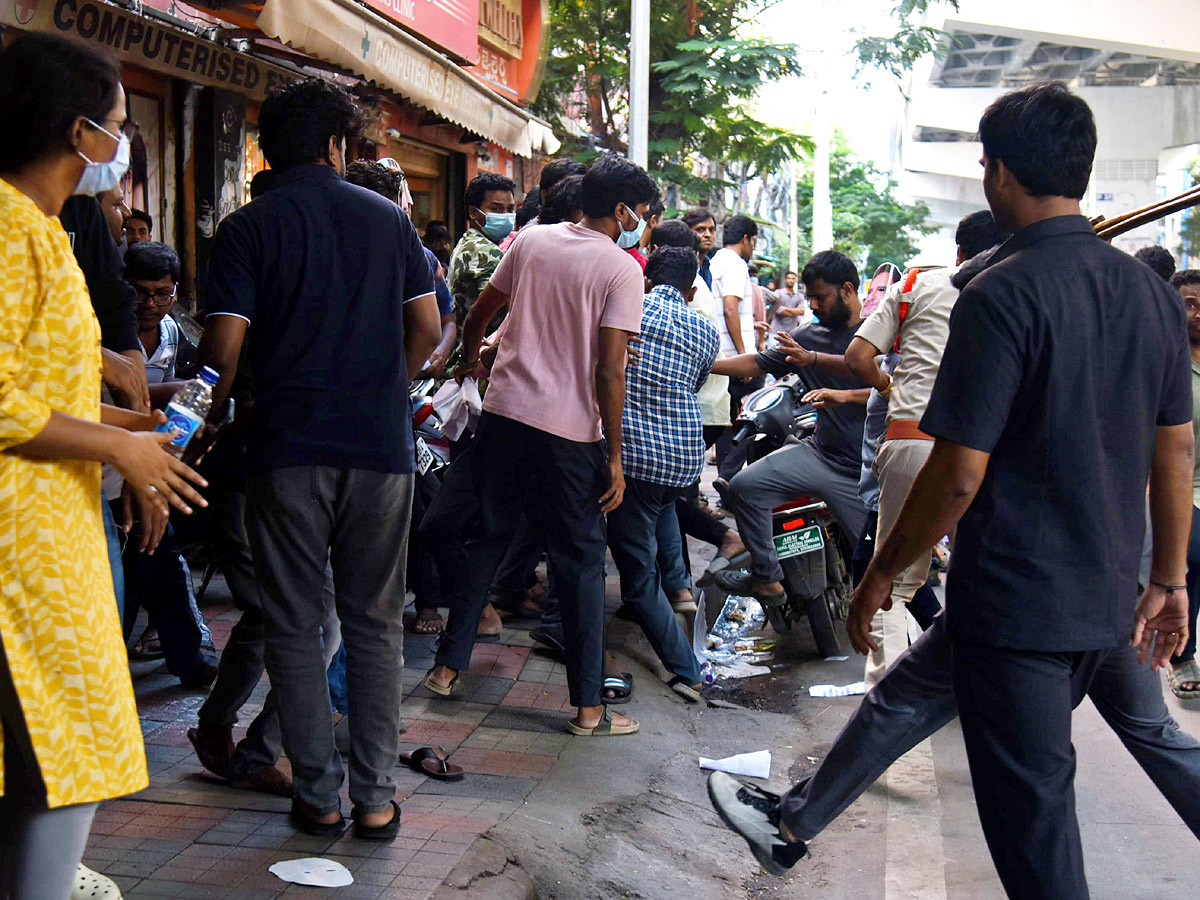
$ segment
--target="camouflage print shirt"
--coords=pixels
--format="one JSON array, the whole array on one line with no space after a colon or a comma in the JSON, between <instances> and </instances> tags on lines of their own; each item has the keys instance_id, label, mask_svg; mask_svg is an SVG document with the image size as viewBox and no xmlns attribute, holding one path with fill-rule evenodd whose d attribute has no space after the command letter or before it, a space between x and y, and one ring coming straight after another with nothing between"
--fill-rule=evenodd
<instances>
[{"instance_id":1,"label":"camouflage print shirt","mask_svg":"<svg viewBox=\"0 0 1200 900\"><path fill-rule=\"evenodd\" d=\"M470 228L459 241L451 256L447 282L454 299L455 314L460 336L468 313L493 274L503 255L498 246L477 229ZM490 334L503 321L504 313L500 312L488 326L486 333ZM461 340L452 357L452 362L457 362L461 354Z\"/></svg>"}]
</instances>

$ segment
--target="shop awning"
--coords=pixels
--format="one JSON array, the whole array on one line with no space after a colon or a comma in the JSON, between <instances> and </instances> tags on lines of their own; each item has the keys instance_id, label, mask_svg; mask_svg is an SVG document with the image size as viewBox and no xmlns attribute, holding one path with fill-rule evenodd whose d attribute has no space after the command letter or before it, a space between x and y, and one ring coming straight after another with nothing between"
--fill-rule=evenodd
<instances>
[{"instance_id":1,"label":"shop awning","mask_svg":"<svg viewBox=\"0 0 1200 900\"><path fill-rule=\"evenodd\" d=\"M559 145L548 124L487 90L457 66L373 12L349 0L267 0L255 23L260 31L302 52L338 65L389 90L521 156L556 152Z\"/></svg>"}]
</instances>

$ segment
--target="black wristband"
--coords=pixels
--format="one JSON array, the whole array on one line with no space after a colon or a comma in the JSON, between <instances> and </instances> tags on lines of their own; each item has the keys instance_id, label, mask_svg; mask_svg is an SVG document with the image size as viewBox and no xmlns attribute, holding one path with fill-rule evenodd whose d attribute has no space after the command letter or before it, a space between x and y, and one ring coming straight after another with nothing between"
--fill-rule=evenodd
<instances>
[{"instance_id":1,"label":"black wristband","mask_svg":"<svg viewBox=\"0 0 1200 900\"><path fill-rule=\"evenodd\" d=\"M1163 589L1169 593L1182 590L1187 591L1187 584L1171 585L1151 579L1149 579L1150 584Z\"/></svg>"}]
</instances>

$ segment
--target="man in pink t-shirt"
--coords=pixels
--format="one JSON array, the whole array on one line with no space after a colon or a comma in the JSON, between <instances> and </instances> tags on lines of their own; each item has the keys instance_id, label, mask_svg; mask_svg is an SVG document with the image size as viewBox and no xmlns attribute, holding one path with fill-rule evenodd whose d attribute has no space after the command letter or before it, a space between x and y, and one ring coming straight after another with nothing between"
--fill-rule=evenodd
<instances>
[{"instance_id":1,"label":"man in pink t-shirt","mask_svg":"<svg viewBox=\"0 0 1200 900\"><path fill-rule=\"evenodd\" d=\"M597 160L584 177L581 188L582 221L527 229L518 236L469 313L463 328L464 363L455 376L479 375L479 352L485 324L507 303L509 311L474 442L468 452L480 506L477 526L467 541L468 564L461 604L453 609L425 687L447 697L470 660L477 624L489 585L528 501L543 527L561 602L571 704L578 710L567 729L579 735L633 734L639 727L631 718L607 713L603 700L605 514L620 505L626 487L621 455L621 423L625 391L624 374L628 336L640 332L644 283L640 267L621 247L636 245L645 226L648 207L658 196L657 186L641 168L614 154Z\"/></svg>"}]
</instances>

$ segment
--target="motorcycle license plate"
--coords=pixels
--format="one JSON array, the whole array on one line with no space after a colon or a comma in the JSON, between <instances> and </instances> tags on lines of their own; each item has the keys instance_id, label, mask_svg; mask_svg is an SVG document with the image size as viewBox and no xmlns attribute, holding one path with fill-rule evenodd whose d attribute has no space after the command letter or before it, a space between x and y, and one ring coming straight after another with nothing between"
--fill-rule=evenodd
<instances>
[{"instance_id":1,"label":"motorcycle license plate","mask_svg":"<svg viewBox=\"0 0 1200 900\"><path fill-rule=\"evenodd\" d=\"M822 550L824 546L824 538L820 525L816 525L778 535L773 538L778 557L784 559Z\"/></svg>"},{"instance_id":2,"label":"motorcycle license plate","mask_svg":"<svg viewBox=\"0 0 1200 900\"><path fill-rule=\"evenodd\" d=\"M423 438L417 436L416 443L416 452L418 473L424 475L434 463L434 454L428 447Z\"/></svg>"}]
</instances>

